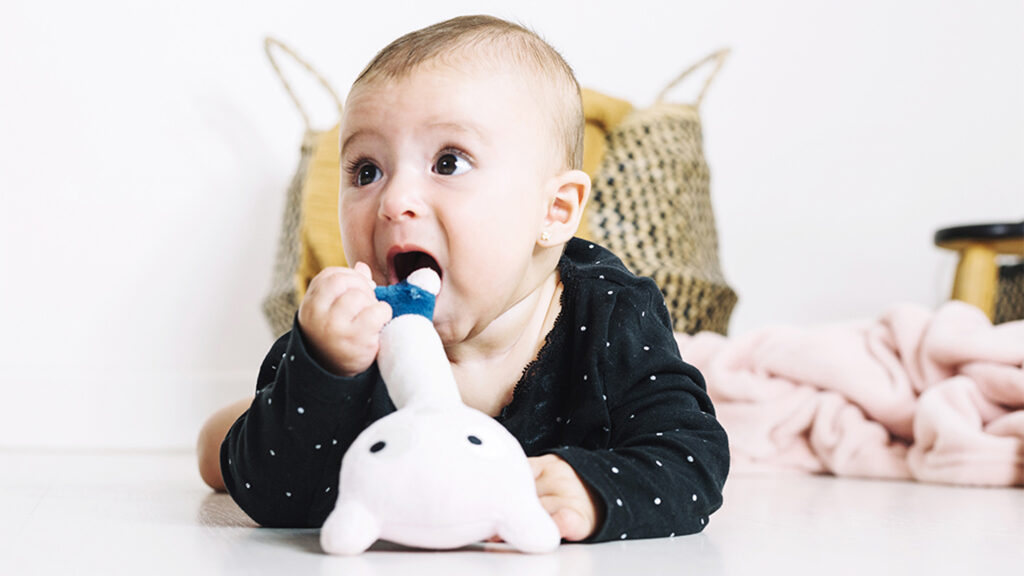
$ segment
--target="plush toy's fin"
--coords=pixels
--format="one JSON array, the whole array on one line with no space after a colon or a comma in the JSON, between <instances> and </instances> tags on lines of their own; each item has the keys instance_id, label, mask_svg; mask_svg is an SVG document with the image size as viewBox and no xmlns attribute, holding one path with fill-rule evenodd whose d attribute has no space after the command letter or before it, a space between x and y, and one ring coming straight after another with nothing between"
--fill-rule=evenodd
<instances>
[{"instance_id":1,"label":"plush toy's fin","mask_svg":"<svg viewBox=\"0 0 1024 576\"><path fill-rule=\"evenodd\" d=\"M498 535L503 540L520 551L528 553L545 553L553 551L559 546L561 539L560 533L553 520L542 507L538 501L523 502L516 506L509 509L508 516L498 527Z\"/></svg>"},{"instance_id":2,"label":"plush toy's fin","mask_svg":"<svg viewBox=\"0 0 1024 576\"><path fill-rule=\"evenodd\" d=\"M343 501L339 499L335 508L325 522L321 530L320 537L321 546L326 553L340 555L354 555L362 553L378 539L380 534L380 521L364 506L358 502L350 500Z\"/></svg>"}]
</instances>

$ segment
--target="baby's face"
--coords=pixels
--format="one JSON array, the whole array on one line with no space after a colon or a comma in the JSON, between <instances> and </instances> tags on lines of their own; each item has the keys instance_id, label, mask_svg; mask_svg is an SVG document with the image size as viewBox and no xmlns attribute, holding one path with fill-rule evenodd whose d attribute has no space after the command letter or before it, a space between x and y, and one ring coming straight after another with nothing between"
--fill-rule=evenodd
<instances>
[{"instance_id":1,"label":"baby's face","mask_svg":"<svg viewBox=\"0 0 1024 576\"><path fill-rule=\"evenodd\" d=\"M342 120L340 214L343 242L348 263L366 262L378 284L393 284L425 264L436 269L443 279L435 310L435 324L445 344L459 343L476 334L527 295L547 274L533 254L541 233L554 177L559 173L561 156L543 99L521 73L500 71L486 66L464 72L442 64L424 64L403 79L374 80L352 89Z\"/></svg>"}]
</instances>

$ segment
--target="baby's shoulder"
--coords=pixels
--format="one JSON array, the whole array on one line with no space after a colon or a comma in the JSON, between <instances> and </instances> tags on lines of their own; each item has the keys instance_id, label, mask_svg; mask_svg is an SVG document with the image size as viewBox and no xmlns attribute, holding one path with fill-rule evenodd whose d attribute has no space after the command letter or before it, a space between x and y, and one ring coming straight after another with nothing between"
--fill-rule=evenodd
<instances>
[{"instance_id":1,"label":"baby's shoulder","mask_svg":"<svg viewBox=\"0 0 1024 576\"><path fill-rule=\"evenodd\" d=\"M648 278L639 277L632 273L614 253L599 244L574 237L567 245L559 266L563 282L571 284L578 284L583 289L599 289L608 283L624 287L649 288L652 284Z\"/></svg>"},{"instance_id":2,"label":"baby's shoulder","mask_svg":"<svg viewBox=\"0 0 1024 576\"><path fill-rule=\"evenodd\" d=\"M608 331L627 326L638 328L640 324L658 323L660 330L671 325L663 295L652 278L636 276L610 251L595 243L573 238L567 247L560 266L566 297L563 306L576 323L585 326L588 322L595 328L600 327Z\"/></svg>"}]
</instances>

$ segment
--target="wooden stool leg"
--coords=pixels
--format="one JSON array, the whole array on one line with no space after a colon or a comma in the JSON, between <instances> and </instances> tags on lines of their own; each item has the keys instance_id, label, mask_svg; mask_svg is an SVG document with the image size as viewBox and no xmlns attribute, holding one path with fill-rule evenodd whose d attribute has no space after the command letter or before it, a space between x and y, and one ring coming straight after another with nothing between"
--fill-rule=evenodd
<instances>
[{"instance_id":1,"label":"wooden stool leg","mask_svg":"<svg viewBox=\"0 0 1024 576\"><path fill-rule=\"evenodd\" d=\"M981 309L991 320L994 316L996 289L998 278L998 272L996 258L996 251L981 245L972 245L961 251L954 282L952 298L972 304Z\"/></svg>"}]
</instances>

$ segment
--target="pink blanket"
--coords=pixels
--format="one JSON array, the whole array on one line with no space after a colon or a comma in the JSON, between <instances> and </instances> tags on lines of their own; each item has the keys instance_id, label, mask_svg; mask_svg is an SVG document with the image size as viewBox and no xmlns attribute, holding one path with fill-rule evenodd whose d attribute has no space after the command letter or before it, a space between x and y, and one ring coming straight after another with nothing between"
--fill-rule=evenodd
<instances>
[{"instance_id":1,"label":"pink blanket","mask_svg":"<svg viewBox=\"0 0 1024 576\"><path fill-rule=\"evenodd\" d=\"M877 320L845 323L810 328L770 327L729 339L713 333L676 334L683 358L703 371L719 417L730 437L735 470L766 468L877 478L910 479L939 483L1002 486L1024 486L1024 320L993 326L977 308L953 301L934 311L914 306L898 306Z\"/></svg>"}]
</instances>

